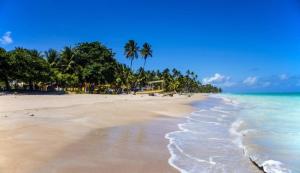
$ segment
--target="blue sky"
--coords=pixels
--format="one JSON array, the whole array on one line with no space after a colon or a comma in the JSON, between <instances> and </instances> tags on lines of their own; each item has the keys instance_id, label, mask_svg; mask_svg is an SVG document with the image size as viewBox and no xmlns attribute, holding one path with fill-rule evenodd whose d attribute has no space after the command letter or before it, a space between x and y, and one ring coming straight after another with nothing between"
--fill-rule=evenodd
<instances>
[{"instance_id":1,"label":"blue sky","mask_svg":"<svg viewBox=\"0 0 300 173\"><path fill-rule=\"evenodd\" d=\"M199 80L205 83L209 82L219 86L229 92L283 91L300 91L300 2L296 0L196 0L141 0L137 1L131 0L87 0L81 1L73 0L0 0L0 46L10 50L17 46L29 48L36 48L41 51L51 48L61 49L66 45L72 45L79 42L90 41L99 41L116 51L116 58L121 62L129 64L123 55L123 47L127 40L132 39L136 40L140 45L146 41L150 43L154 50L154 57L148 61L146 68L151 69L177 68L183 71L190 69L199 74ZM135 69L142 65L142 60L134 62Z\"/></svg>"}]
</instances>

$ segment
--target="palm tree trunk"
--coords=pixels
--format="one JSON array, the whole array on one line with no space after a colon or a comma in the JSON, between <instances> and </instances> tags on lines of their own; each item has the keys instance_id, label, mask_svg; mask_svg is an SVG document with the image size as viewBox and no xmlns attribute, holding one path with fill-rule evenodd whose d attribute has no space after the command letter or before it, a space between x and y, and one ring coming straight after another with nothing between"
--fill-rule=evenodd
<instances>
[{"instance_id":1,"label":"palm tree trunk","mask_svg":"<svg viewBox=\"0 0 300 173\"><path fill-rule=\"evenodd\" d=\"M30 91L33 91L33 83L30 79L29 84Z\"/></svg>"},{"instance_id":2,"label":"palm tree trunk","mask_svg":"<svg viewBox=\"0 0 300 173\"><path fill-rule=\"evenodd\" d=\"M10 91L11 88L10 87L8 79L6 77L5 82L6 90L9 91Z\"/></svg>"},{"instance_id":3,"label":"palm tree trunk","mask_svg":"<svg viewBox=\"0 0 300 173\"><path fill-rule=\"evenodd\" d=\"M144 59L144 63L143 68L145 72L146 59Z\"/></svg>"},{"instance_id":4,"label":"palm tree trunk","mask_svg":"<svg viewBox=\"0 0 300 173\"><path fill-rule=\"evenodd\" d=\"M131 63L130 68L132 71L132 65L133 59L131 59Z\"/></svg>"}]
</instances>

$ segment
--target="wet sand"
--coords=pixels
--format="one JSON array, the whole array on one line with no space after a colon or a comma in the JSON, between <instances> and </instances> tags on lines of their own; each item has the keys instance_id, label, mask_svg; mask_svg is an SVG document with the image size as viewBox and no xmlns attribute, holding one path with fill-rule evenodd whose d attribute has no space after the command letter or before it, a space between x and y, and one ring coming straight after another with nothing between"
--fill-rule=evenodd
<instances>
[{"instance_id":1,"label":"wet sand","mask_svg":"<svg viewBox=\"0 0 300 173\"><path fill-rule=\"evenodd\" d=\"M164 138L164 134L177 128L176 123L179 119L194 109L188 104L193 101L205 98L203 95L195 95L190 98L185 96L165 97L135 96L130 95L122 96L94 95L69 95L49 96L45 95L41 96L33 95L5 95L0 97L0 172L11 173L55 173L108 172L112 173L117 172L129 173L152 172L178 172L168 164L169 153L166 147L168 141Z\"/></svg>"}]
</instances>

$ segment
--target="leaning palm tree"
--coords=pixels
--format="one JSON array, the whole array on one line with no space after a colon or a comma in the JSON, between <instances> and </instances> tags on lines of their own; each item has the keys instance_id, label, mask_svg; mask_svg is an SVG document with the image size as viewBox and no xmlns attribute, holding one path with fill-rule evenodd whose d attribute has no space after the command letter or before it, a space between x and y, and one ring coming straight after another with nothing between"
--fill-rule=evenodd
<instances>
[{"instance_id":1,"label":"leaning palm tree","mask_svg":"<svg viewBox=\"0 0 300 173\"><path fill-rule=\"evenodd\" d=\"M144 42L143 47L140 52L142 57L144 58L144 62L143 69L145 68L146 61L148 57L152 57L152 49L150 44L146 43L145 44Z\"/></svg>"},{"instance_id":2,"label":"leaning palm tree","mask_svg":"<svg viewBox=\"0 0 300 173\"><path fill-rule=\"evenodd\" d=\"M130 64L130 69L132 69L132 64L133 60L138 58L138 54L139 48L137 44L134 40L130 40L125 44L124 48L125 50L124 54L126 55L126 58L130 59L131 63Z\"/></svg>"},{"instance_id":3,"label":"leaning palm tree","mask_svg":"<svg viewBox=\"0 0 300 173\"><path fill-rule=\"evenodd\" d=\"M74 58L74 53L72 48L70 47L65 47L62 51L60 57L61 55L61 63L60 61L62 69L61 70L66 73L73 73L75 69L74 68L75 63Z\"/></svg>"}]
</instances>

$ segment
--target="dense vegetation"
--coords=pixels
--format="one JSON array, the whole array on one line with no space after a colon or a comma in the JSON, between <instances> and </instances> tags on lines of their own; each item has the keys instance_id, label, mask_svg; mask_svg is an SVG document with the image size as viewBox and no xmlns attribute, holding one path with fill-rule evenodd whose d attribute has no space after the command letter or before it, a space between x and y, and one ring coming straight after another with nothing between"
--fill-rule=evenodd
<instances>
[{"instance_id":1,"label":"dense vegetation","mask_svg":"<svg viewBox=\"0 0 300 173\"><path fill-rule=\"evenodd\" d=\"M115 55L111 49L98 42L79 43L73 47L66 47L61 51L50 49L43 53L36 50L31 50L23 48L16 48L10 51L0 48L0 84L1 90L42 90L46 91L57 90L80 92L99 93L109 92L112 93L120 93L140 90L146 87L149 81L164 80L164 90L167 92L174 91L182 93L185 92L221 92L221 89L215 87L209 84L204 86L197 80L197 76L194 72L188 71L184 74L175 69L172 70L166 69L162 71L148 71L144 70L148 58L152 57L152 49L149 43L143 44L142 48L139 48L137 42L130 40L124 45L124 55L130 60L130 67L120 63L114 58ZM132 63L139 57L144 58L144 65L136 71L132 70Z\"/></svg>"}]
</instances>

